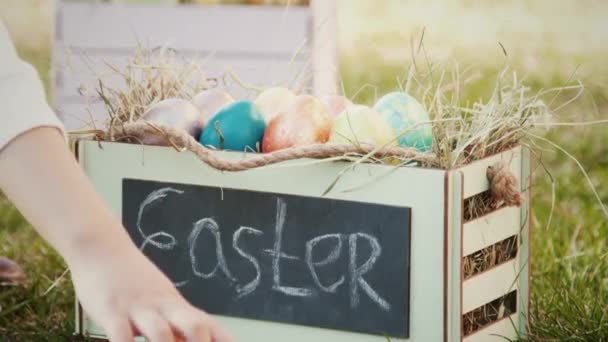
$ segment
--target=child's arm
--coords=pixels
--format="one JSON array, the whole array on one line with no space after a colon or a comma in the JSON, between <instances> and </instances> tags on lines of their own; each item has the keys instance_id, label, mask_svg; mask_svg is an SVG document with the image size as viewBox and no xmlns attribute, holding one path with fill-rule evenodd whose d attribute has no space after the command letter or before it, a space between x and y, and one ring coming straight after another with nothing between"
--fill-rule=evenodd
<instances>
[{"instance_id":1,"label":"child's arm","mask_svg":"<svg viewBox=\"0 0 608 342\"><path fill-rule=\"evenodd\" d=\"M111 341L132 341L133 334L139 331L153 341L174 341L173 332L186 337L188 341L232 341L210 316L194 308L186 302L168 279L144 256L137 250L124 229L97 194L69 151L59 130L52 128L36 128L19 136L0 151L0 187L31 223L64 257L71 271L77 293L85 309L106 331Z\"/></svg>"},{"instance_id":2,"label":"child's arm","mask_svg":"<svg viewBox=\"0 0 608 342\"><path fill-rule=\"evenodd\" d=\"M68 263L76 290L85 310L104 328L111 341L132 342L134 334L141 333L153 342L181 340L180 334L188 341L232 341L210 316L187 303L167 278L144 256L137 250L123 228L97 194L69 151L62 134L63 127L46 102L43 87L34 69L19 59L6 30L0 20L0 187L38 231L55 247Z\"/></svg>"}]
</instances>

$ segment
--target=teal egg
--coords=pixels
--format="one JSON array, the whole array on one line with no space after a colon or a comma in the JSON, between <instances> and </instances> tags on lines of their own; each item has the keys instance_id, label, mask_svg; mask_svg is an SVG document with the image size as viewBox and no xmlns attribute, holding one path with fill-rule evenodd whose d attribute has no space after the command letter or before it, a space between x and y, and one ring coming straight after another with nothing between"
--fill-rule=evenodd
<instances>
[{"instance_id":1,"label":"teal egg","mask_svg":"<svg viewBox=\"0 0 608 342\"><path fill-rule=\"evenodd\" d=\"M266 125L265 121L259 109L251 101L238 101L224 107L217 112L210 120L200 136L199 142L205 146L211 146L218 149L240 151L258 151L257 147L261 145Z\"/></svg>"},{"instance_id":2,"label":"teal egg","mask_svg":"<svg viewBox=\"0 0 608 342\"><path fill-rule=\"evenodd\" d=\"M432 146L432 127L431 123L421 124L430 121L428 114L420 103L408 94L400 92L392 92L382 97L373 108L386 120L393 129L398 139L399 145L405 147L414 147L423 152L431 151Z\"/></svg>"}]
</instances>

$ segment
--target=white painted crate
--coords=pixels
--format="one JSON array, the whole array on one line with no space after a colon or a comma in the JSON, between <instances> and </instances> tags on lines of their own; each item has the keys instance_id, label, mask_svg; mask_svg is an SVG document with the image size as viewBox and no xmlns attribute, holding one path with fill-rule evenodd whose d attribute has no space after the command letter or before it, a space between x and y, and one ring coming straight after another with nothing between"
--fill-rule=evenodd
<instances>
[{"instance_id":1,"label":"white painted crate","mask_svg":"<svg viewBox=\"0 0 608 342\"><path fill-rule=\"evenodd\" d=\"M391 172L392 167L380 165L361 165L343 175L336 188L325 196L329 198L410 207L412 211L411 221L409 338L392 340L421 342L436 341L504 341L504 337L512 339L527 331L529 291L529 228L530 154L526 148L516 147L505 152L454 170L445 170L404 167ZM287 194L319 197L340 171L346 166L346 162L318 163L305 163L301 160L291 161L284 164L303 164L287 168L271 167L233 173L217 171L202 163L192 153L179 153L167 147L146 147L126 144L79 141L74 148L80 163L102 197L107 201L118 217L122 217L121 181L125 178L130 178ZM283 342L387 341L384 337L311 327L220 316L219 320L241 341ZM485 170L499 161L505 163L518 179L526 201L521 208L502 208L469 222L463 222L463 204L465 199L490 189ZM517 236L518 250L515 258L464 280L463 258L510 236ZM516 311L467 336L463 334L463 315L516 290ZM78 309L77 318L78 333L103 339L103 332ZM218 156L228 158L243 158L243 153L215 152ZM121 165L121 168L108 168L107 165Z\"/></svg>"}]
</instances>

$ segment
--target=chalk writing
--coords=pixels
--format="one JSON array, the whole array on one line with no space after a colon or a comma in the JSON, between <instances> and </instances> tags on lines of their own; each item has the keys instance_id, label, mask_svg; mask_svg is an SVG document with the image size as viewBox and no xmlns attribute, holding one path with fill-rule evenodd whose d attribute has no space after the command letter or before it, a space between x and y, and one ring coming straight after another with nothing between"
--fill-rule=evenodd
<instances>
[{"instance_id":1,"label":"chalk writing","mask_svg":"<svg viewBox=\"0 0 608 342\"><path fill-rule=\"evenodd\" d=\"M390 311L390 305L374 291L370 285L364 280L362 276L371 270L381 253L381 247L376 238L368 234L361 233L350 234L349 238L350 254L349 267L351 279L350 283L351 301L351 306L356 308L359 304L359 295L358 291L359 285L367 293L370 298L386 311ZM357 254L357 241L359 237L367 239L372 247L372 253L366 262L358 268L356 264Z\"/></svg>"},{"instance_id":2,"label":"chalk writing","mask_svg":"<svg viewBox=\"0 0 608 342\"><path fill-rule=\"evenodd\" d=\"M311 289L286 286L280 285L280 267L279 267L281 258L295 260L299 260L299 258L281 252L281 245L283 229L286 213L286 205L284 201L280 199L277 199L277 209L275 229L275 236L274 247L272 251L265 250L273 257L272 261L273 275L273 289L288 295L297 296L311 296L313 292Z\"/></svg>"},{"instance_id":3,"label":"chalk writing","mask_svg":"<svg viewBox=\"0 0 608 342\"><path fill-rule=\"evenodd\" d=\"M182 294L196 306L216 314L354 331L384 334L399 337L408 336L409 284L409 208L395 207L345 201L253 192L249 191L132 180L125 180L123 187L123 222L139 248L171 278Z\"/></svg>"},{"instance_id":4,"label":"chalk writing","mask_svg":"<svg viewBox=\"0 0 608 342\"><path fill-rule=\"evenodd\" d=\"M214 276L219 268L224 273L226 277L232 281L236 281L229 270L224 255L220 238L220 232L217 224L212 218L205 218L196 222L192 231L188 239L190 253L190 257L192 265L192 270L195 275L204 279L208 279ZM213 235L215 243L216 249L215 248L217 261L215 266L211 272L207 273L199 271L195 251L196 244L199 234L204 230L208 230Z\"/></svg>"},{"instance_id":5,"label":"chalk writing","mask_svg":"<svg viewBox=\"0 0 608 342\"><path fill-rule=\"evenodd\" d=\"M238 245L239 238L242 232L246 232L255 235L262 235L263 233L256 229L249 227L241 227L233 234L233 248L243 257L252 263L256 271L256 277L248 283L244 285L237 285L236 292L237 290L238 297L243 297L254 291L260 282L261 274L259 262L252 255L248 254L241 249Z\"/></svg>"},{"instance_id":6,"label":"chalk writing","mask_svg":"<svg viewBox=\"0 0 608 342\"><path fill-rule=\"evenodd\" d=\"M176 243L175 238L169 234L162 232L158 232L155 236L161 236L168 237L170 241L169 243L164 243L153 240L153 238L148 239L148 236L144 232L141 226L141 222L144 211L146 208L156 202L161 200L166 197L168 193L173 192L173 193L182 194L183 191L167 187L154 191L148 195L146 199L142 202L139 208L137 219L137 228L141 236L144 240L144 243L141 245L149 243L160 249L170 249L174 247ZM144 247L140 247L141 250Z\"/></svg>"},{"instance_id":7,"label":"chalk writing","mask_svg":"<svg viewBox=\"0 0 608 342\"><path fill-rule=\"evenodd\" d=\"M316 272L315 268L319 266L324 266L338 260L342 246L342 234L328 234L326 235L318 236L308 241L306 245L306 262L315 283L323 291L330 293L335 293L338 287L344 283L344 276L342 276L334 283L328 286L322 285ZM337 244L328 256L324 260L317 262L313 262L313 250L317 243L325 239L332 239L332 238L337 240Z\"/></svg>"}]
</instances>

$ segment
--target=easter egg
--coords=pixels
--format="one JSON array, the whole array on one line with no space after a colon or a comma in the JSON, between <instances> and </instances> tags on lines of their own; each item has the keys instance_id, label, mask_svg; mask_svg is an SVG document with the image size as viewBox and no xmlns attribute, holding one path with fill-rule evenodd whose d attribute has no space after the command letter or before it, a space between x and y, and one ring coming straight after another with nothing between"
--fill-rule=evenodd
<instances>
[{"instance_id":1,"label":"easter egg","mask_svg":"<svg viewBox=\"0 0 608 342\"><path fill-rule=\"evenodd\" d=\"M186 100L176 98L163 100L148 107L139 119L148 122L183 130L194 137L198 137L203 127L204 123L203 117L197 108L193 104ZM154 135L143 138L141 143L151 145L166 145L167 141L163 137Z\"/></svg>"},{"instance_id":2,"label":"easter egg","mask_svg":"<svg viewBox=\"0 0 608 342\"><path fill-rule=\"evenodd\" d=\"M354 104L347 98L343 96L339 95L328 95L321 98L321 100L325 105L331 117L334 118L343 112L347 108Z\"/></svg>"},{"instance_id":3,"label":"easter egg","mask_svg":"<svg viewBox=\"0 0 608 342\"><path fill-rule=\"evenodd\" d=\"M199 93L193 97L192 102L198 109L203 117L204 123L206 125L210 118L216 114L221 108L229 104L234 102L233 97L229 94L225 92L218 90L213 89L211 90L205 90Z\"/></svg>"},{"instance_id":4,"label":"easter egg","mask_svg":"<svg viewBox=\"0 0 608 342\"><path fill-rule=\"evenodd\" d=\"M414 147L423 152L430 151L432 146L432 128L428 114L419 102L409 95L401 92L393 92L382 97L373 108L389 123L398 138L399 145L405 147Z\"/></svg>"},{"instance_id":5,"label":"easter egg","mask_svg":"<svg viewBox=\"0 0 608 342\"><path fill-rule=\"evenodd\" d=\"M274 87L265 90L261 93L258 96L254 103L258 106L267 123L276 115L280 112L285 110L293 100L295 96L291 90L281 87Z\"/></svg>"},{"instance_id":6,"label":"easter egg","mask_svg":"<svg viewBox=\"0 0 608 342\"><path fill-rule=\"evenodd\" d=\"M360 105L353 105L345 110L335 119L329 140L329 143L334 143L347 144L351 143L358 144L364 143L382 147L387 146L396 145L394 132L390 125L375 111L371 107Z\"/></svg>"},{"instance_id":7,"label":"easter egg","mask_svg":"<svg viewBox=\"0 0 608 342\"><path fill-rule=\"evenodd\" d=\"M328 140L332 122L324 105L317 99L309 95L301 95L294 98L294 100L286 110L276 115L269 123L264 135L263 146L263 152L269 152L293 147L324 143Z\"/></svg>"},{"instance_id":8,"label":"easter egg","mask_svg":"<svg viewBox=\"0 0 608 342\"><path fill-rule=\"evenodd\" d=\"M239 151L257 151L262 141L266 124L262 115L254 103L247 101L237 101L222 108L209 120L208 124L202 133L199 140L202 145L219 149Z\"/></svg>"}]
</instances>

